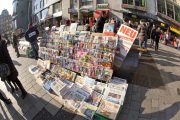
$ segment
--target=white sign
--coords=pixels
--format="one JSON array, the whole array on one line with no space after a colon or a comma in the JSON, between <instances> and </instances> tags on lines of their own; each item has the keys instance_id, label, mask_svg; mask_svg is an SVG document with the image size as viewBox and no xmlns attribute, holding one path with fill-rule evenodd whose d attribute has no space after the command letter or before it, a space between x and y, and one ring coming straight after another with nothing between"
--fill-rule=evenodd
<instances>
[{"instance_id":1,"label":"white sign","mask_svg":"<svg viewBox=\"0 0 180 120\"><path fill-rule=\"evenodd\" d=\"M119 41L118 46L119 48L118 59L120 59L120 61L123 61L128 53L134 42L138 34L138 31L135 30L130 27L123 24L122 24L120 28L121 29L119 29L117 34L119 35Z\"/></svg>"},{"instance_id":2,"label":"white sign","mask_svg":"<svg viewBox=\"0 0 180 120\"><path fill-rule=\"evenodd\" d=\"M78 24L79 23L71 23L70 28L70 32L76 32Z\"/></svg>"}]
</instances>

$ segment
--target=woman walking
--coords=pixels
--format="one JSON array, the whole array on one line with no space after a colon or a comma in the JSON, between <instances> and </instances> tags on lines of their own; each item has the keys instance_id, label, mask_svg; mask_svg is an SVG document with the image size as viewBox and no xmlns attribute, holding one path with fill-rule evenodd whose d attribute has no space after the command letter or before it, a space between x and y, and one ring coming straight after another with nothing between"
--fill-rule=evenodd
<instances>
[{"instance_id":1,"label":"woman walking","mask_svg":"<svg viewBox=\"0 0 180 120\"><path fill-rule=\"evenodd\" d=\"M11 100L4 97L0 91L0 101L1 99L4 103L8 104L11 104Z\"/></svg>"},{"instance_id":2,"label":"woman walking","mask_svg":"<svg viewBox=\"0 0 180 120\"><path fill-rule=\"evenodd\" d=\"M3 40L1 38L1 34L0 37L0 63L3 64L7 64L10 70L10 75L9 75L5 78L6 80L11 82L17 85L20 89L22 93L22 99L24 99L26 97L27 93L21 83L18 78L18 72L15 67L9 54L7 47L7 43Z\"/></svg>"}]
</instances>

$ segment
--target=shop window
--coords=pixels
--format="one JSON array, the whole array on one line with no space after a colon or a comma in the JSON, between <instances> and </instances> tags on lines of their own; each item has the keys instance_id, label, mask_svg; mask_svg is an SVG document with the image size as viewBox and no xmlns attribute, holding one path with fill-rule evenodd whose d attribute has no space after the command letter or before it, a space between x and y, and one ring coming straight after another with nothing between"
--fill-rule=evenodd
<instances>
[{"instance_id":1,"label":"shop window","mask_svg":"<svg viewBox=\"0 0 180 120\"><path fill-rule=\"evenodd\" d=\"M71 2L70 6L71 5L70 7L76 9L77 9L77 0L72 0L69 2Z\"/></svg>"},{"instance_id":2,"label":"shop window","mask_svg":"<svg viewBox=\"0 0 180 120\"><path fill-rule=\"evenodd\" d=\"M53 13L56 13L62 10L62 2L57 2L59 3L55 3L53 6Z\"/></svg>"},{"instance_id":3,"label":"shop window","mask_svg":"<svg viewBox=\"0 0 180 120\"><path fill-rule=\"evenodd\" d=\"M180 22L180 7L176 6L175 7L175 20L179 22Z\"/></svg>"},{"instance_id":4,"label":"shop window","mask_svg":"<svg viewBox=\"0 0 180 120\"><path fill-rule=\"evenodd\" d=\"M42 19L44 19L48 14L48 8L44 9L41 13L42 13Z\"/></svg>"},{"instance_id":5,"label":"shop window","mask_svg":"<svg viewBox=\"0 0 180 120\"><path fill-rule=\"evenodd\" d=\"M93 1L89 0L84 0L81 2L81 6L88 6L93 5Z\"/></svg>"},{"instance_id":6,"label":"shop window","mask_svg":"<svg viewBox=\"0 0 180 120\"><path fill-rule=\"evenodd\" d=\"M108 0L97 0L97 4L108 4Z\"/></svg>"},{"instance_id":7,"label":"shop window","mask_svg":"<svg viewBox=\"0 0 180 120\"><path fill-rule=\"evenodd\" d=\"M163 0L157 0L158 12L163 13L161 14L166 14L165 1Z\"/></svg>"},{"instance_id":8,"label":"shop window","mask_svg":"<svg viewBox=\"0 0 180 120\"><path fill-rule=\"evenodd\" d=\"M174 19L174 12L173 5L172 4L167 2L167 16L168 16Z\"/></svg>"},{"instance_id":9,"label":"shop window","mask_svg":"<svg viewBox=\"0 0 180 120\"><path fill-rule=\"evenodd\" d=\"M123 0L123 4L128 4L133 5L133 0Z\"/></svg>"},{"instance_id":10,"label":"shop window","mask_svg":"<svg viewBox=\"0 0 180 120\"><path fill-rule=\"evenodd\" d=\"M145 0L135 0L135 4L136 6L145 7Z\"/></svg>"}]
</instances>

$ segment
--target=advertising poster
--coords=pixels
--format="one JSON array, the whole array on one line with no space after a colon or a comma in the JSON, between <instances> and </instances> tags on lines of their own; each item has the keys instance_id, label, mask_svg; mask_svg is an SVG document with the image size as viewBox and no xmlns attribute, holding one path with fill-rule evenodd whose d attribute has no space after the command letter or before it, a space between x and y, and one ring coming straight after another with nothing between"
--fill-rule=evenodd
<instances>
[{"instance_id":1,"label":"advertising poster","mask_svg":"<svg viewBox=\"0 0 180 120\"><path fill-rule=\"evenodd\" d=\"M110 23L106 23L104 26L103 32L103 36L114 36L115 35L114 30L114 24Z\"/></svg>"},{"instance_id":2,"label":"advertising poster","mask_svg":"<svg viewBox=\"0 0 180 120\"><path fill-rule=\"evenodd\" d=\"M124 60L133 44L138 34L138 31L137 31L130 27L123 24L120 26L120 30L119 28L117 35L118 33L119 38L118 47L117 55L116 55L121 62L124 61Z\"/></svg>"}]
</instances>

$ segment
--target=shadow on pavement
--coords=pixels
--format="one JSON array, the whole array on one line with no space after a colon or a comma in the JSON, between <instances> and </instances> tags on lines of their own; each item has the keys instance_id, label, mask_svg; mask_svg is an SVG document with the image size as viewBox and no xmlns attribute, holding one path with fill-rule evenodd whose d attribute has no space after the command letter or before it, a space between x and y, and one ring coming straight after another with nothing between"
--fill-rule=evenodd
<instances>
[{"instance_id":1,"label":"shadow on pavement","mask_svg":"<svg viewBox=\"0 0 180 120\"><path fill-rule=\"evenodd\" d=\"M22 64L15 60L12 60L14 64L14 65L21 66Z\"/></svg>"}]
</instances>

